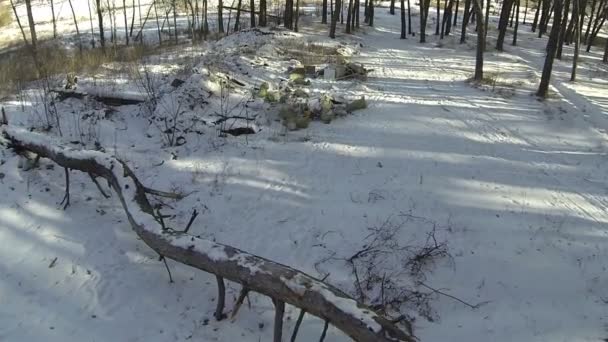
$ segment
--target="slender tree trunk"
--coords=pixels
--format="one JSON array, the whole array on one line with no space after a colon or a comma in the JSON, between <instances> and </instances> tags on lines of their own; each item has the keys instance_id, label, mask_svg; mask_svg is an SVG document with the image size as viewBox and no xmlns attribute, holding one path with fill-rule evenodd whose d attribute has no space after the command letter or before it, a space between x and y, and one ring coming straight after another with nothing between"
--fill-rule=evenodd
<instances>
[{"instance_id":1,"label":"slender tree trunk","mask_svg":"<svg viewBox=\"0 0 608 342\"><path fill-rule=\"evenodd\" d=\"M574 82L576 80L577 66L579 54L581 35L581 25L579 25L579 21L581 17L580 12L580 0L573 0L573 7L572 20L574 20L576 29L574 39L575 46L574 49L573 61L570 81Z\"/></svg>"},{"instance_id":2,"label":"slender tree trunk","mask_svg":"<svg viewBox=\"0 0 608 342\"><path fill-rule=\"evenodd\" d=\"M477 37L476 60L474 78L475 81L479 81L483 80L483 66L484 60L483 56L485 49L486 35L484 25L482 5L481 4L483 0L472 0L474 9L476 13L477 18L476 22L477 30ZM487 5L488 9L489 9L489 4Z\"/></svg>"},{"instance_id":3,"label":"slender tree trunk","mask_svg":"<svg viewBox=\"0 0 608 342\"><path fill-rule=\"evenodd\" d=\"M21 32L24 43L26 46L30 46L30 44L26 34L22 25L19 17L17 11L16 7L13 1L14 0L10 0L10 3L13 10L13 12L19 28ZM36 52L32 51L32 55L33 54Z\"/></svg>"},{"instance_id":4,"label":"slender tree trunk","mask_svg":"<svg viewBox=\"0 0 608 342\"><path fill-rule=\"evenodd\" d=\"M586 51L589 52L592 46L596 36L605 22L606 17L607 16L603 15L601 21L598 23L594 24L594 28L591 33L588 39ZM598 15L597 19L601 18Z\"/></svg>"},{"instance_id":5,"label":"slender tree trunk","mask_svg":"<svg viewBox=\"0 0 608 342\"><path fill-rule=\"evenodd\" d=\"M463 14L463 18L461 28L461 33L460 44L461 44L465 43L466 39L466 31L467 27L471 14L471 0L465 0L465 6Z\"/></svg>"},{"instance_id":6,"label":"slender tree trunk","mask_svg":"<svg viewBox=\"0 0 608 342\"><path fill-rule=\"evenodd\" d=\"M323 0L322 3L322 22L323 24L327 24L327 19L328 9L327 11L328 4L327 0Z\"/></svg>"},{"instance_id":7,"label":"slender tree trunk","mask_svg":"<svg viewBox=\"0 0 608 342\"><path fill-rule=\"evenodd\" d=\"M129 32L129 36L132 36L133 34L135 21L136 13L136 7L135 0L132 0L131 5L132 11L131 22ZM126 5L125 7L125 13L126 11Z\"/></svg>"},{"instance_id":8,"label":"slender tree trunk","mask_svg":"<svg viewBox=\"0 0 608 342\"><path fill-rule=\"evenodd\" d=\"M524 13L523 23L524 25L526 24L527 14L528 10L529 0L526 0L525 4Z\"/></svg>"},{"instance_id":9,"label":"slender tree trunk","mask_svg":"<svg viewBox=\"0 0 608 342\"><path fill-rule=\"evenodd\" d=\"M155 21L156 21L158 37L159 41L159 45L162 45L162 36L160 24L158 14L157 4L157 0L153 0L153 4L155 13Z\"/></svg>"},{"instance_id":10,"label":"slender tree trunk","mask_svg":"<svg viewBox=\"0 0 608 342\"><path fill-rule=\"evenodd\" d=\"M57 32L56 19L54 5L54 0L50 0L51 12L52 16L53 34L53 38L56 39L57 39Z\"/></svg>"},{"instance_id":11,"label":"slender tree trunk","mask_svg":"<svg viewBox=\"0 0 608 342\"><path fill-rule=\"evenodd\" d=\"M426 41L426 28L429 10L430 8L430 1L432 0L419 0L420 14L420 43L425 43Z\"/></svg>"},{"instance_id":12,"label":"slender tree trunk","mask_svg":"<svg viewBox=\"0 0 608 342\"><path fill-rule=\"evenodd\" d=\"M592 0L591 4L590 17L589 17L587 26L586 31L584 36L584 40L587 45L588 42L589 34L593 19L596 4L596 0Z\"/></svg>"},{"instance_id":13,"label":"slender tree trunk","mask_svg":"<svg viewBox=\"0 0 608 342\"><path fill-rule=\"evenodd\" d=\"M102 7L101 0L95 0L96 2L97 9L98 23L100 34L100 44L103 50L105 51L105 37L103 21L103 11Z\"/></svg>"},{"instance_id":14,"label":"slender tree trunk","mask_svg":"<svg viewBox=\"0 0 608 342\"><path fill-rule=\"evenodd\" d=\"M401 34L400 39L404 39L408 38L406 36L407 31L406 22L405 3L405 1L404 0L400 0L400 4L401 24Z\"/></svg>"},{"instance_id":15,"label":"slender tree trunk","mask_svg":"<svg viewBox=\"0 0 608 342\"><path fill-rule=\"evenodd\" d=\"M548 20L549 14L551 9L551 5L552 5L550 0L544 0L543 3L540 20L539 27L538 37L540 38L546 31Z\"/></svg>"},{"instance_id":16,"label":"slender tree trunk","mask_svg":"<svg viewBox=\"0 0 608 342\"><path fill-rule=\"evenodd\" d=\"M299 15L300 7L300 0L296 0L296 7L295 16L294 31L297 32L298 32Z\"/></svg>"},{"instance_id":17,"label":"slender tree trunk","mask_svg":"<svg viewBox=\"0 0 608 342\"><path fill-rule=\"evenodd\" d=\"M364 23L368 24L369 22L369 0L365 0L364 7Z\"/></svg>"},{"instance_id":18,"label":"slender tree trunk","mask_svg":"<svg viewBox=\"0 0 608 342\"><path fill-rule=\"evenodd\" d=\"M435 35L439 35L440 33L440 24L441 20L440 11L440 0L437 0L436 5L436 26Z\"/></svg>"},{"instance_id":19,"label":"slender tree trunk","mask_svg":"<svg viewBox=\"0 0 608 342\"><path fill-rule=\"evenodd\" d=\"M515 0L516 2L516 7L515 5L516 10L515 19L515 25L513 33L513 38L512 45L515 46L517 45L517 38L519 22L520 4L521 0Z\"/></svg>"},{"instance_id":20,"label":"slender tree trunk","mask_svg":"<svg viewBox=\"0 0 608 342\"><path fill-rule=\"evenodd\" d=\"M74 8L72 4L72 0L68 0L69 5L73 16L73 19L77 35L78 43L79 47L79 51L82 52L83 48L82 46L82 42L79 28L77 18L75 13Z\"/></svg>"},{"instance_id":21,"label":"slender tree trunk","mask_svg":"<svg viewBox=\"0 0 608 342\"><path fill-rule=\"evenodd\" d=\"M129 44L129 33L128 26L127 11L126 0L123 0L123 12L124 16L125 32L126 45L128 46Z\"/></svg>"},{"instance_id":22,"label":"slender tree trunk","mask_svg":"<svg viewBox=\"0 0 608 342\"><path fill-rule=\"evenodd\" d=\"M286 0L285 4L284 27L289 29L293 29L293 0Z\"/></svg>"},{"instance_id":23,"label":"slender tree trunk","mask_svg":"<svg viewBox=\"0 0 608 342\"><path fill-rule=\"evenodd\" d=\"M239 31L240 27L240 20L241 10L242 0L238 0L237 7L236 17L235 19L234 32L235 32Z\"/></svg>"},{"instance_id":24,"label":"slender tree trunk","mask_svg":"<svg viewBox=\"0 0 608 342\"><path fill-rule=\"evenodd\" d=\"M218 0L218 29L219 33L224 33L223 16L223 0Z\"/></svg>"},{"instance_id":25,"label":"slender tree trunk","mask_svg":"<svg viewBox=\"0 0 608 342\"><path fill-rule=\"evenodd\" d=\"M556 52L560 30L562 11L562 0L555 0L554 13L554 22L549 37L547 48L547 54L544 65L541 80L537 94L540 98L545 98L548 92L554 59Z\"/></svg>"},{"instance_id":26,"label":"slender tree trunk","mask_svg":"<svg viewBox=\"0 0 608 342\"><path fill-rule=\"evenodd\" d=\"M353 0L349 0L348 4L347 23L345 32L348 34L349 34L353 31L351 31L351 26L352 14Z\"/></svg>"},{"instance_id":27,"label":"slender tree trunk","mask_svg":"<svg viewBox=\"0 0 608 342\"><path fill-rule=\"evenodd\" d=\"M37 37L34 19L31 4L31 0L25 0L27 13L28 21L30 32L31 44L34 50L37 50Z\"/></svg>"},{"instance_id":28,"label":"slender tree trunk","mask_svg":"<svg viewBox=\"0 0 608 342\"><path fill-rule=\"evenodd\" d=\"M457 25L457 19L459 8L459 0L456 0L455 10L454 11L454 15L453 26L456 27Z\"/></svg>"},{"instance_id":29,"label":"slender tree trunk","mask_svg":"<svg viewBox=\"0 0 608 342\"><path fill-rule=\"evenodd\" d=\"M550 1L548 0L539 0L539 2L537 4L535 14L531 28L531 32L536 32L536 31L538 24L539 19L540 9L542 5L543 1Z\"/></svg>"},{"instance_id":30,"label":"slender tree trunk","mask_svg":"<svg viewBox=\"0 0 608 342\"><path fill-rule=\"evenodd\" d=\"M267 24L267 1L265 0L260 0L259 2L260 6L259 15L259 26L265 27Z\"/></svg>"},{"instance_id":31,"label":"slender tree trunk","mask_svg":"<svg viewBox=\"0 0 608 342\"><path fill-rule=\"evenodd\" d=\"M359 27L359 12L361 12L360 9L361 4L359 0L355 0L355 9L354 7L355 15L355 25L358 29Z\"/></svg>"},{"instance_id":32,"label":"slender tree trunk","mask_svg":"<svg viewBox=\"0 0 608 342\"><path fill-rule=\"evenodd\" d=\"M411 11L410 0L407 0L407 4L408 26L408 34L412 35L413 34L411 16ZM423 0L419 0L421 1Z\"/></svg>"},{"instance_id":33,"label":"slender tree trunk","mask_svg":"<svg viewBox=\"0 0 608 342\"><path fill-rule=\"evenodd\" d=\"M87 0L87 4L88 6L90 23L91 35L91 44L92 48L95 48L95 38L94 29L93 18L90 4L90 0Z\"/></svg>"},{"instance_id":34,"label":"slender tree trunk","mask_svg":"<svg viewBox=\"0 0 608 342\"><path fill-rule=\"evenodd\" d=\"M487 36L489 28L489 18L490 14L491 0L487 0L486 5L485 13L485 17L477 15L477 10L475 10L475 16L480 18L477 20L482 20L482 17L484 20L484 26L483 24L484 32L484 49L486 48L487 42ZM477 29L480 26L476 26L476 31ZM480 0L481 3L484 0Z\"/></svg>"},{"instance_id":35,"label":"slender tree trunk","mask_svg":"<svg viewBox=\"0 0 608 342\"><path fill-rule=\"evenodd\" d=\"M514 0L504 0L499 21L498 35L496 47L497 51L503 51L504 38L505 38L510 12L511 14L511 8L513 4Z\"/></svg>"},{"instance_id":36,"label":"slender tree trunk","mask_svg":"<svg viewBox=\"0 0 608 342\"><path fill-rule=\"evenodd\" d=\"M177 17L177 2L178 1L174 0L172 2L174 29L174 41L176 45L178 42L178 36Z\"/></svg>"},{"instance_id":37,"label":"slender tree trunk","mask_svg":"<svg viewBox=\"0 0 608 342\"><path fill-rule=\"evenodd\" d=\"M250 0L250 6L249 6L251 11L250 14L250 27L252 28L256 27L255 8L255 0Z\"/></svg>"},{"instance_id":38,"label":"slender tree trunk","mask_svg":"<svg viewBox=\"0 0 608 342\"><path fill-rule=\"evenodd\" d=\"M608 63L608 39L607 39L605 44L605 48L603 58L603 63Z\"/></svg>"},{"instance_id":39,"label":"slender tree trunk","mask_svg":"<svg viewBox=\"0 0 608 342\"><path fill-rule=\"evenodd\" d=\"M369 26L372 26L373 28L374 22L374 13L375 11L374 4L373 0L369 0L369 17L370 15L369 22Z\"/></svg>"},{"instance_id":40,"label":"slender tree trunk","mask_svg":"<svg viewBox=\"0 0 608 342\"><path fill-rule=\"evenodd\" d=\"M340 1L342 0L336 0L335 3L335 7L332 14L331 20L329 37L333 39L335 38L336 26L339 19L340 11L340 5L341 7Z\"/></svg>"},{"instance_id":41,"label":"slender tree trunk","mask_svg":"<svg viewBox=\"0 0 608 342\"><path fill-rule=\"evenodd\" d=\"M562 54L564 41L566 37L566 30L568 22L568 17L570 4L570 0L565 0L564 9L564 16L563 14L560 30L560 34L558 40L558 45L556 54L556 58L561 60L562 58ZM574 18L574 12L571 20L573 23L576 19ZM576 1L578 0L573 0Z\"/></svg>"},{"instance_id":42,"label":"slender tree trunk","mask_svg":"<svg viewBox=\"0 0 608 342\"><path fill-rule=\"evenodd\" d=\"M395 0L391 0L390 2L389 13L392 15L396 14L395 13Z\"/></svg>"}]
</instances>

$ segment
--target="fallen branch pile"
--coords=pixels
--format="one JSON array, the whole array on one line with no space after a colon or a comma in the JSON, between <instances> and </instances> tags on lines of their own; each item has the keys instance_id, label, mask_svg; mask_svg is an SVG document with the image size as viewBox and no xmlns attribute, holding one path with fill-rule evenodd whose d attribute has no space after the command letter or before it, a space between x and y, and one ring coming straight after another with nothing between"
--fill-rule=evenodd
<instances>
[{"instance_id":1,"label":"fallen branch pile","mask_svg":"<svg viewBox=\"0 0 608 342\"><path fill-rule=\"evenodd\" d=\"M275 305L275 319L274 342L282 341L282 327L285 302L301 309L301 315L308 313L325 320L324 337L328 324L332 324L356 341L367 342L398 341L417 341L414 337L400 329L388 319L380 316L371 309L356 301L340 290L316 278L285 265L245 252L233 247L193 236L184 231L178 231L166 225L161 214L154 211L146 195L151 190L142 185L130 168L123 162L113 156L97 151L75 149L50 137L5 124L0 130L4 138L8 140L8 146L17 152L34 154L36 158L48 158L66 170L66 182L69 182L69 170L77 170L87 173L93 180L103 177L117 194L133 230L146 244L163 258L169 258L181 263L216 275L219 294L215 316L219 321L224 317L225 279L241 284L243 297L253 291L270 297ZM293 342L297 333L298 325L292 337ZM68 190L66 185L66 197L69 202Z\"/></svg>"}]
</instances>

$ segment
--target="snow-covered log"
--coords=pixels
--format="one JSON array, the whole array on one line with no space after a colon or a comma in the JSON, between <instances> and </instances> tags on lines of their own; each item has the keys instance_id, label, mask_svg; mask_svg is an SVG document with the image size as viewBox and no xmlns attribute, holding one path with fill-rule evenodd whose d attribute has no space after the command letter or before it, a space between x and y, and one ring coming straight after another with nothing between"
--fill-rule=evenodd
<instances>
[{"instance_id":1,"label":"snow-covered log","mask_svg":"<svg viewBox=\"0 0 608 342\"><path fill-rule=\"evenodd\" d=\"M8 140L9 146L17 151L28 151L42 158L48 158L64 168L82 171L96 177L102 177L106 179L117 194L132 227L138 236L152 249L163 256L243 285L243 287L270 297L274 300L290 304L302 309L329 322L356 341L369 342L396 341L416 341L411 334L400 329L393 323L334 287L309 275L285 265L251 254L230 246L199 238L161 225L162 220L158 220L146 196L146 189L125 163L108 154L96 151L82 150L75 149L49 136L31 132L21 128L6 125L1 128L2 135Z\"/></svg>"}]
</instances>

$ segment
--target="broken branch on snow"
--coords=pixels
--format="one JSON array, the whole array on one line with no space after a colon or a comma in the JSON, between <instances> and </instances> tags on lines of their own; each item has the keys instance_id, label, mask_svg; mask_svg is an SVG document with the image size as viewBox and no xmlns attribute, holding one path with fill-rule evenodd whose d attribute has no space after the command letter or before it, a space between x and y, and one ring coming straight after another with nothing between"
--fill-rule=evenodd
<instances>
[{"instance_id":1,"label":"broken branch on snow","mask_svg":"<svg viewBox=\"0 0 608 342\"><path fill-rule=\"evenodd\" d=\"M66 169L77 170L106 179L116 194L135 233L152 249L160 255L215 275L241 284L248 289L267 296L275 300L293 305L329 322L356 341L366 342L401 341L412 342L416 340L413 336L403 331L368 307L358 302L342 291L314 277L285 265L251 254L233 247L197 237L162 226L146 195L147 191L132 171L125 163L110 155L99 151L81 150L75 149L48 136L32 132L5 124L0 131L9 142L9 147L23 151L28 151L49 159Z\"/></svg>"}]
</instances>

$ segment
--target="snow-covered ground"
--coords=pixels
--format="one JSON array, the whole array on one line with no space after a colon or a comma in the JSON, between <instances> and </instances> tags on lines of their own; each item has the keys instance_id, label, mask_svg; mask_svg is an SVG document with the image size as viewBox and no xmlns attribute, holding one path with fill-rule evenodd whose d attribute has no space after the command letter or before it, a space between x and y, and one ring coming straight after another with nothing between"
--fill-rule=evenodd
<instances>
[{"instance_id":1,"label":"snow-covered ground","mask_svg":"<svg viewBox=\"0 0 608 342\"><path fill-rule=\"evenodd\" d=\"M432 322L410 307L408 313L415 316L414 333L423 341L601 341L608 338L607 226L608 222L608 68L597 53L582 53L578 82L568 83L571 48L565 48L565 61L556 61L550 98L542 103L532 95L538 83L547 39L536 39L527 26L520 26L519 46L486 53L486 75L495 81L478 88L466 82L474 67L474 35L465 46L458 44L459 33L440 41L431 35L427 44L418 44L418 36L399 41L399 20L378 7L375 27L362 29L355 37L342 36L337 40L355 52L351 58L373 70L366 81L312 81L310 94L338 93L347 98L367 97L368 108L326 124L314 120L308 129L288 133L269 113L277 109L242 91L231 92L226 103L217 98L221 91L209 76L218 71L254 86L264 81L278 83L291 62L273 53L274 40L240 34L201 48L192 47L185 55L205 55L201 63L184 69L184 59L160 56L148 70L156 76L162 96L155 116L174 110L176 102L184 101L184 116L213 120L220 108L250 104L240 115L258 115L254 123L258 134L235 137L218 137L216 128L198 122L180 147L168 147L157 125L146 121L144 108L123 105L111 113L99 104L70 99L59 103L65 140L98 140L105 150L127 161L147 187L195 192L179 202L168 202L175 226L185 226L194 208L201 212L191 232L297 268L328 281L355 295L351 267L339 259L348 258L369 242L370 229L388 225L399 228L394 238L403 246L421 245L434 228L438 240L446 242L450 257L440 259L426 271L424 284L474 305L474 309L445 295L431 296ZM270 341L272 334L273 306L269 299L254 295L235 319L214 322L215 279L210 275L169 261L176 282L171 285L157 255L136 238L115 198L105 200L86 176L72 171L72 205L64 212L59 204L64 188L63 170L44 160L40 168L27 171L17 167L23 162L6 149L0 153L0 341ZM42 115L33 90L28 96L3 103L12 124L35 125ZM283 33L281 39L332 45L318 24L308 24L300 34ZM318 340L324 322L307 316L298 340ZM142 90L131 79L116 77L106 89L115 91ZM285 334L292 328L299 311L288 306ZM99 87L98 79L82 75L82 87ZM228 287L228 309L240 289L231 283ZM175 91L169 84L176 74L187 82ZM349 340L332 327L327 341ZM210 67L209 60L216 61L222 67ZM242 54L245 43L253 52ZM495 31L488 33L492 47Z\"/></svg>"}]
</instances>

